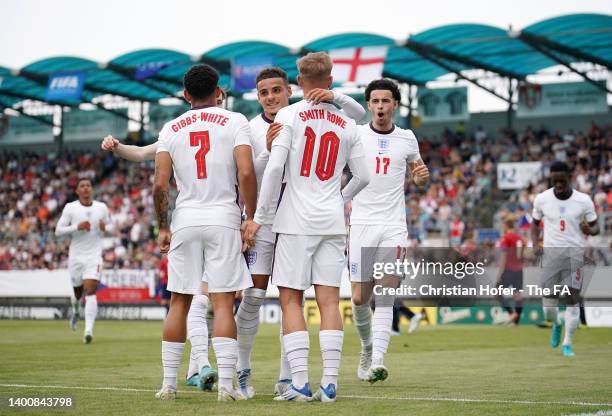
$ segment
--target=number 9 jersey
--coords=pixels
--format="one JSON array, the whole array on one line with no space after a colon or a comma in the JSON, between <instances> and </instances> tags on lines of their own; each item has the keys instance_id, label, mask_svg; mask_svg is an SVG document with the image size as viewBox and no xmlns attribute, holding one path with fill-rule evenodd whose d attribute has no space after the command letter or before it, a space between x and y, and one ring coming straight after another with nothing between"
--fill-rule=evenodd
<instances>
[{"instance_id":1,"label":"number 9 jersey","mask_svg":"<svg viewBox=\"0 0 612 416\"><path fill-rule=\"evenodd\" d=\"M224 226L238 230L241 222L241 212L238 204L237 169L234 157L234 148L241 145L251 146L251 131L247 120L243 115L217 107L206 106L194 108L166 124L160 133L157 152L169 152L172 159L174 175L179 191L172 217L171 228L173 233L185 227L208 225Z\"/></svg>"},{"instance_id":2,"label":"number 9 jersey","mask_svg":"<svg viewBox=\"0 0 612 416\"><path fill-rule=\"evenodd\" d=\"M355 122L331 104L324 103L314 106L303 100L280 110L274 121L285 125L280 135L272 144L273 148L279 146L286 148L288 152L284 175L287 182L273 223L273 231L277 233L307 235L341 235L345 233L344 214L344 204L341 192L341 180L343 169L350 159L363 157L363 149Z\"/></svg>"}]
</instances>

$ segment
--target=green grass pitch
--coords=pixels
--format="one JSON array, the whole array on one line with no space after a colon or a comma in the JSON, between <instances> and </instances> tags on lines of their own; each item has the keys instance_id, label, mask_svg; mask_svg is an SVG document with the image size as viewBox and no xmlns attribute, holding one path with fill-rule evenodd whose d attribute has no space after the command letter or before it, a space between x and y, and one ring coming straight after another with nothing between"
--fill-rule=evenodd
<instances>
[{"instance_id":1,"label":"green grass pitch","mask_svg":"<svg viewBox=\"0 0 612 416\"><path fill-rule=\"evenodd\" d=\"M612 414L612 329L582 328L577 331L575 343L576 357L566 358L548 346L549 330L532 327L454 326L423 327L413 334L393 337L386 360L391 376L384 382L372 386L355 378L359 354L359 343L353 327L347 325L339 386L339 400L334 404L273 402L271 393L278 374L279 339L277 325L261 325L253 355L254 384L257 394L255 400L232 403L216 403L216 393L206 393L184 386L183 379L188 358L187 351L179 374L180 386L176 402L159 402L153 396L161 381L160 342L162 323L156 322L98 321L96 325L94 344L82 344L82 321L78 333L70 332L67 322L51 321L0 321L0 415L12 414L155 415L318 415L529 415ZM71 396L75 403L74 409L19 409L7 407L7 397L64 397ZM311 328L310 382L315 386L320 378L321 362L316 328Z\"/></svg>"}]
</instances>

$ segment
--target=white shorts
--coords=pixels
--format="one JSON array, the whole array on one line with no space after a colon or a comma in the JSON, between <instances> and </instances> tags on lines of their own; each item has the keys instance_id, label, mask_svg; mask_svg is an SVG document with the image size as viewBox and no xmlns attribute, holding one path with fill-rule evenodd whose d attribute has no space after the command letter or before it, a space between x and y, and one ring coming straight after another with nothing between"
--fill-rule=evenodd
<instances>
[{"instance_id":1,"label":"white shorts","mask_svg":"<svg viewBox=\"0 0 612 416\"><path fill-rule=\"evenodd\" d=\"M79 287L83 285L83 280L87 280L90 279L99 281L102 264L102 259L69 259L68 266L70 276L73 287Z\"/></svg>"},{"instance_id":2,"label":"white shorts","mask_svg":"<svg viewBox=\"0 0 612 416\"><path fill-rule=\"evenodd\" d=\"M252 281L242 251L242 242L239 230L227 227L207 225L183 228L172 234L170 248L168 255L168 281L167 290L172 292L197 295L202 293L201 285L204 280L208 283L208 289L209 293L239 291L252 286Z\"/></svg>"},{"instance_id":3,"label":"white shorts","mask_svg":"<svg viewBox=\"0 0 612 416\"><path fill-rule=\"evenodd\" d=\"M300 235L278 234L274 257L272 283L277 286L290 288L298 290L305 290L314 285L340 287L345 258L344 254L346 239L344 235Z\"/></svg>"},{"instance_id":4,"label":"white shorts","mask_svg":"<svg viewBox=\"0 0 612 416\"><path fill-rule=\"evenodd\" d=\"M402 257L408 243L408 234L406 226L392 225L365 225L358 224L351 225L349 233L349 264L349 273L351 282L369 282L373 281L373 264L376 262L395 262L395 260ZM368 258L361 257L367 254ZM368 250L362 250L362 248L368 248Z\"/></svg>"},{"instance_id":5,"label":"white shorts","mask_svg":"<svg viewBox=\"0 0 612 416\"><path fill-rule=\"evenodd\" d=\"M272 271L272 266L274 251L274 246L276 239L276 233L272 232L272 225L262 225L255 237L255 246L249 249L246 254L247 262L251 275L270 275Z\"/></svg>"},{"instance_id":6,"label":"white shorts","mask_svg":"<svg viewBox=\"0 0 612 416\"><path fill-rule=\"evenodd\" d=\"M583 271L584 261L583 257L584 249L573 249L545 248L542 258L542 266L540 278L540 284L542 288L547 288L554 291L556 286L566 286L579 291L582 289L583 279Z\"/></svg>"}]
</instances>

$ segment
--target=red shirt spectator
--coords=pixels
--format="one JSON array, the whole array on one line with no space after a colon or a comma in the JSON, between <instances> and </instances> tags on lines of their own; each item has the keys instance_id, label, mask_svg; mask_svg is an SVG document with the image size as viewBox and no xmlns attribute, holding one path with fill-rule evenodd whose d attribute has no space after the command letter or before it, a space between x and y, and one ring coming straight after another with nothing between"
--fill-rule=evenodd
<instances>
[{"instance_id":1,"label":"red shirt spectator","mask_svg":"<svg viewBox=\"0 0 612 416\"><path fill-rule=\"evenodd\" d=\"M505 269L512 271L521 271L523 268L523 255L526 243L522 236L512 231L509 231L502 237L500 246L506 252L506 258Z\"/></svg>"}]
</instances>

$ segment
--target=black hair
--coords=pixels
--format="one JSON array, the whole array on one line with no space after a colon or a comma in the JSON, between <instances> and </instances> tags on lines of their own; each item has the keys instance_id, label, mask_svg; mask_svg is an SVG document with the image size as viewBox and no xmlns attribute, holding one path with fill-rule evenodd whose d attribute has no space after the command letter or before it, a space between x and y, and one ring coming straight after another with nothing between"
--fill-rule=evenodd
<instances>
[{"instance_id":1,"label":"black hair","mask_svg":"<svg viewBox=\"0 0 612 416\"><path fill-rule=\"evenodd\" d=\"M184 89L195 99L199 100L209 98L215 91L218 85L219 78L219 74L212 66L205 64L200 64L192 67L185 73L183 80Z\"/></svg>"},{"instance_id":2,"label":"black hair","mask_svg":"<svg viewBox=\"0 0 612 416\"><path fill-rule=\"evenodd\" d=\"M401 96L398 85L393 81L386 78L375 80L370 82L366 88L365 93L365 98L368 102L370 99L371 92L375 90L386 90L391 91L393 97L397 102L401 101Z\"/></svg>"},{"instance_id":3,"label":"black hair","mask_svg":"<svg viewBox=\"0 0 612 416\"><path fill-rule=\"evenodd\" d=\"M564 162L560 161L556 161L554 162L553 162L550 168L550 173L557 172L561 172L569 174L571 171L569 165Z\"/></svg>"},{"instance_id":4,"label":"black hair","mask_svg":"<svg viewBox=\"0 0 612 416\"><path fill-rule=\"evenodd\" d=\"M262 70L257 74L256 80L256 84L263 80L268 79L275 78L279 78L283 79L286 84L288 84L288 78L287 74L283 69L276 67L270 67Z\"/></svg>"},{"instance_id":5,"label":"black hair","mask_svg":"<svg viewBox=\"0 0 612 416\"><path fill-rule=\"evenodd\" d=\"M76 187L78 188L78 187L82 181L88 181L92 187L93 185L93 181L88 177L82 177L78 179Z\"/></svg>"}]
</instances>

